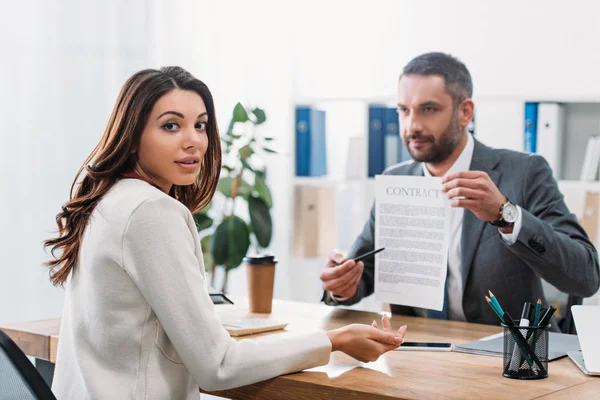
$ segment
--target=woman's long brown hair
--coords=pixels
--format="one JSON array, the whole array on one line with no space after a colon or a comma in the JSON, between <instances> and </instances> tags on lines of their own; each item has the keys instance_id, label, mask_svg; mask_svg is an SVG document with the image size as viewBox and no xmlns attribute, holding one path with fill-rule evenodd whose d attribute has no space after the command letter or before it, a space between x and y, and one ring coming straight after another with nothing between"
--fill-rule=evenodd
<instances>
[{"instance_id":1,"label":"woman's long brown hair","mask_svg":"<svg viewBox=\"0 0 600 400\"><path fill-rule=\"evenodd\" d=\"M51 251L53 259L45 263L49 270L50 279L55 286L63 285L76 266L82 237L91 213L102 198L121 177L123 173L135 169L137 164L137 154L135 150L139 143L141 134L155 103L168 92L176 88L196 92L204 101L208 115L207 134L209 141L207 151L202 162L197 181L189 186L173 186L169 194L183 204L192 212L200 210L210 202L217 186L221 165L221 148L212 95L205 84L180 67L164 67L159 70L148 69L138 72L126 81L118 96L106 128L100 141L85 161L76 175L70 190L70 199L63 207L56 217L58 237L44 241L44 247L52 247ZM144 176L143 171L136 171Z\"/></svg>"}]
</instances>

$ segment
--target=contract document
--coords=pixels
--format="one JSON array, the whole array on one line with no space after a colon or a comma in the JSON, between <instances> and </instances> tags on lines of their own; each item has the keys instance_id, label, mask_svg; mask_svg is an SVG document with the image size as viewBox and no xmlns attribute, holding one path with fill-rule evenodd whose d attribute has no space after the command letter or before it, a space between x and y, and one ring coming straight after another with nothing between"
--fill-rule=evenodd
<instances>
[{"instance_id":1,"label":"contract document","mask_svg":"<svg viewBox=\"0 0 600 400\"><path fill-rule=\"evenodd\" d=\"M385 250L376 255L375 266L375 292L377 301L441 311L443 307L449 243L449 220L450 204L446 194L442 192L441 178L432 177L376 175L375 234L375 248L385 247Z\"/></svg>"}]
</instances>

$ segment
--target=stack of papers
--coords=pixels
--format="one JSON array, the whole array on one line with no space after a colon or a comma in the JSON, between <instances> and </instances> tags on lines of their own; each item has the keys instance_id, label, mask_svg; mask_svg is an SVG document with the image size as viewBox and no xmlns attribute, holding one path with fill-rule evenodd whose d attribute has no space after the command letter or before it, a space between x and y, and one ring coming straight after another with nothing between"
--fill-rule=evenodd
<instances>
[{"instance_id":1,"label":"stack of papers","mask_svg":"<svg viewBox=\"0 0 600 400\"><path fill-rule=\"evenodd\" d=\"M499 357L503 357L503 332L486 337L476 341L454 346L454 351L471 354L492 356ZM573 351L580 350L579 342L577 335L573 335L551 332L549 332L549 355L548 360L550 361L561 358L566 356L568 351Z\"/></svg>"}]
</instances>

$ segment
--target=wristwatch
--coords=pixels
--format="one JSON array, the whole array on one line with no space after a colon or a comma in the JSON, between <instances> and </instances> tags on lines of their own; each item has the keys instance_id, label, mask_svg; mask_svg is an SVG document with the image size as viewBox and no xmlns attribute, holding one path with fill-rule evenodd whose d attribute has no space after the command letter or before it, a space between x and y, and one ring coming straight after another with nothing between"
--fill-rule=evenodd
<instances>
[{"instance_id":1,"label":"wristwatch","mask_svg":"<svg viewBox=\"0 0 600 400\"><path fill-rule=\"evenodd\" d=\"M518 217L518 210L516 205L511 202L507 198L506 201L500 208L499 211L499 218L495 221L490 221L491 224L500 228L508 226L515 223Z\"/></svg>"}]
</instances>

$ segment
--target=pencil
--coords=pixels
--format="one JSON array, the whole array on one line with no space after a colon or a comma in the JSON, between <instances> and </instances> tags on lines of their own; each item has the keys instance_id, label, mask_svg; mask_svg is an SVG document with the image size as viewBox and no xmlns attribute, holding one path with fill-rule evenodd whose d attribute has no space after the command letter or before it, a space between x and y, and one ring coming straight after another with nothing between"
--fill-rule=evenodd
<instances>
[{"instance_id":1,"label":"pencil","mask_svg":"<svg viewBox=\"0 0 600 400\"><path fill-rule=\"evenodd\" d=\"M541 303L541 299L538 299L535 307L534 326L538 326L538 325L540 321L540 315Z\"/></svg>"},{"instance_id":2,"label":"pencil","mask_svg":"<svg viewBox=\"0 0 600 400\"><path fill-rule=\"evenodd\" d=\"M503 316L504 312L497 299L493 293L489 290L488 291L488 292L490 296L491 301L495 304L500 311Z\"/></svg>"}]
</instances>

